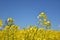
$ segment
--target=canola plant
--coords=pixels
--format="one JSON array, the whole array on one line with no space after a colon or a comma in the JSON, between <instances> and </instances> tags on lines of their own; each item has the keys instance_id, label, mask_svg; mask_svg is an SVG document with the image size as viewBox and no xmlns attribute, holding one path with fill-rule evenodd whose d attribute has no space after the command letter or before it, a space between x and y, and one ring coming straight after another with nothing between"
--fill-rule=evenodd
<instances>
[{"instance_id":1,"label":"canola plant","mask_svg":"<svg viewBox=\"0 0 60 40\"><path fill-rule=\"evenodd\" d=\"M6 26L5 24L4 29L0 30L0 40L60 40L60 31L53 30L49 29L51 25L50 21L47 21L47 17L46 16L43 12L38 16L39 20L39 25L41 25L45 27L46 27L46 29L42 28L38 28L38 26L29 26L29 28L22 29L18 29L19 26L18 26L14 24L14 20L12 18L8 18L6 22ZM0 28L2 25L2 20L0 20ZM42 20L42 18L43 18L43 19Z\"/></svg>"}]
</instances>

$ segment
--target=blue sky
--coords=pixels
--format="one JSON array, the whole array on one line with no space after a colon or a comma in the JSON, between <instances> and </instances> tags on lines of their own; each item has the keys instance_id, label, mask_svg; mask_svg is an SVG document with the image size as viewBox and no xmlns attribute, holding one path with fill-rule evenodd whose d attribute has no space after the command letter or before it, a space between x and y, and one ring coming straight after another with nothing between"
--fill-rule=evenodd
<instances>
[{"instance_id":1,"label":"blue sky","mask_svg":"<svg viewBox=\"0 0 60 40\"><path fill-rule=\"evenodd\" d=\"M0 19L4 20L3 21L3 22L7 20L6 19L10 17L14 19L16 21L14 23L18 25L22 28L27 26L30 25L37 25L38 20L37 17L40 13L41 12L45 12L45 13L47 16L49 21L51 21L52 26L51 27L52 29L56 29L59 30L60 29L59 24L60 26L60 0L0 0Z\"/></svg>"}]
</instances>

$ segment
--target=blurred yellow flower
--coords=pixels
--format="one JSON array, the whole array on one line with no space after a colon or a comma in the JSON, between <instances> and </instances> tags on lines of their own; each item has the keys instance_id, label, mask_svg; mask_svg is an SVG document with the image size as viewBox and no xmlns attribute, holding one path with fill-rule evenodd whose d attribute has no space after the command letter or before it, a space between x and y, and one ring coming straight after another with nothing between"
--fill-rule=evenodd
<instances>
[{"instance_id":1,"label":"blurred yellow flower","mask_svg":"<svg viewBox=\"0 0 60 40\"><path fill-rule=\"evenodd\" d=\"M1 18L0 21L0 27L3 25L2 22Z\"/></svg>"},{"instance_id":2,"label":"blurred yellow flower","mask_svg":"<svg viewBox=\"0 0 60 40\"><path fill-rule=\"evenodd\" d=\"M7 21L8 22L13 22L13 19L12 18L8 18Z\"/></svg>"},{"instance_id":3,"label":"blurred yellow flower","mask_svg":"<svg viewBox=\"0 0 60 40\"><path fill-rule=\"evenodd\" d=\"M4 29L9 29L10 28L7 24Z\"/></svg>"}]
</instances>

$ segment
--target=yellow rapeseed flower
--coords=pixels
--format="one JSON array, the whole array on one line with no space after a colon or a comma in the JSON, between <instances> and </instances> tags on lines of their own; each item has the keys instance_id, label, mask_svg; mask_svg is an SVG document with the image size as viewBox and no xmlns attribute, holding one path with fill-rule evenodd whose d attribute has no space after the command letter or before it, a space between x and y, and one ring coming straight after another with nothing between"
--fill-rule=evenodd
<instances>
[{"instance_id":1,"label":"yellow rapeseed flower","mask_svg":"<svg viewBox=\"0 0 60 40\"><path fill-rule=\"evenodd\" d=\"M4 29L9 29L10 28L7 24Z\"/></svg>"},{"instance_id":2,"label":"yellow rapeseed flower","mask_svg":"<svg viewBox=\"0 0 60 40\"><path fill-rule=\"evenodd\" d=\"M0 21L0 27L3 25L2 22L1 18Z\"/></svg>"},{"instance_id":3,"label":"yellow rapeseed flower","mask_svg":"<svg viewBox=\"0 0 60 40\"><path fill-rule=\"evenodd\" d=\"M13 19L12 18L8 18L7 21L8 22L13 22Z\"/></svg>"}]
</instances>

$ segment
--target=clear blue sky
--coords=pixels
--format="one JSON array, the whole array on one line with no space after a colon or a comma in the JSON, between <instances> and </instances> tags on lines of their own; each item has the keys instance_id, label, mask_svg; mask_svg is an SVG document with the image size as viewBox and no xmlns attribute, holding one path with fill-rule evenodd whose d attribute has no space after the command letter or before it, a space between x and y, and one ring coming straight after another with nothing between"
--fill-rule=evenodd
<instances>
[{"instance_id":1,"label":"clear blue sky","mask_svg":"<svg viewBox=\"0 0 60 40\"><path fill-rule=\"evenodd\" d=\"M44 11L48 18L48 20L50 20L52 24L52 27L51 25L52 29L56 29L59 30L60 29L59 24L60 26L60 0L0 0L0 19L4 20L2 21L4 22L7 18L11 17L16 21L14 23L20 26L21 26L21 28L25 27L29 25L37 25L38 20L37 17L38 16L40 12Z\"/></svg>"}]
</instances>

